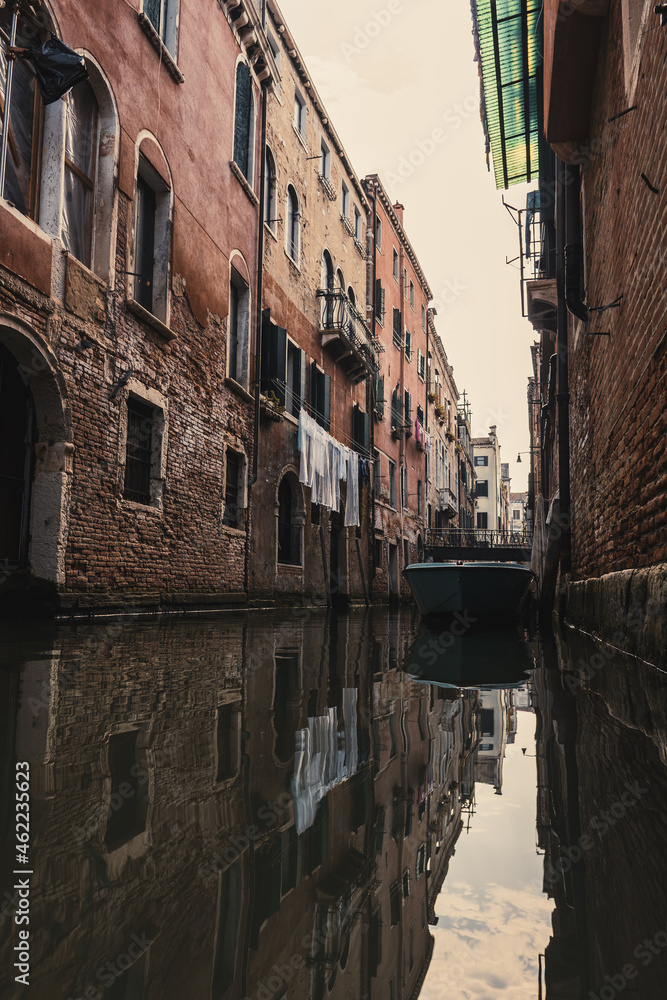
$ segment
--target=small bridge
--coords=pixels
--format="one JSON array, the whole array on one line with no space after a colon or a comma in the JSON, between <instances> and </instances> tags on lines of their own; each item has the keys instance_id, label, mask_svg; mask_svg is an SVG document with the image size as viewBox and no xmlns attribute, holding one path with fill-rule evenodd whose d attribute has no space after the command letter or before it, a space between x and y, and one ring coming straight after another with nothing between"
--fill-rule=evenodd
<instances>
[{"instance_id":1,"label":"small bridge","mask_svg":"<svg viewBox=\"0 0 667 1000\"><path fill-rule=\"evenodd\" d=\"M481 529L444 528L426 530L425 557L436 561L455 560L531 562L532 537L523 533L506 532Z\"/></svg>"}]
</instances>

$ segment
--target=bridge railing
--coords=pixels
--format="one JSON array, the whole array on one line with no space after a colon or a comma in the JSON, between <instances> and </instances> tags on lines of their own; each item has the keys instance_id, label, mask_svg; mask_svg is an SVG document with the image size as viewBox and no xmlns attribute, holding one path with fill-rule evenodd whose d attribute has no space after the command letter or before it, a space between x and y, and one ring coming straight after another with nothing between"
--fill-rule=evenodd
<instances>
[{"instance_id":1,"label":"bridge railing","mask_svg":"<svg viewBox=\"0 0 667 1000\"><path fill-rule=\"evenodd\" d=\"M442 528L426 530L426 548L459 547L515 547L519 549L527 549L532 547L532 534L525 532L502 531L487 529Z\"/></svg>"}]
</instances>

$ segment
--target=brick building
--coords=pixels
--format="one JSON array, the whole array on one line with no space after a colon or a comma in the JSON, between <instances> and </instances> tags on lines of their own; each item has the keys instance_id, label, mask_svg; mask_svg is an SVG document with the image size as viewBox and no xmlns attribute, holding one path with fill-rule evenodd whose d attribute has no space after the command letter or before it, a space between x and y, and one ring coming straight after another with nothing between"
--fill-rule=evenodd
<instances>
[{"instance_id":1,"label":"brick building","mask_svg":"<svg viewBox=\"0 0 667 1000\"><path fill-rule=\"evenodd\" d=\"M277 6L269 0L267 34L279 66L279 81L268 99L264 191L262 319L260 378L261 404L257 436L257 480L251 491L254 529L251 542L250 591L259 598L303 594L322 602L336 603L365 597L369 570L367 537L370 488L369 383L376 370L379 346L372 336L366 318L367 282L366 230L369 207L366 195L324 107L293 38ZM329 510L302 476L300 436L301 411L321 430L324 445L352 451L346 475L340 482L340 506ZM351 485L358 494L353 515Z\"/></svg>"},{"instance_id":2,"label":"brick building","mask_svg":"<svg viewBox=\"0 0 667 1000\"><path fill-rule=\"evenodd\" d=\"M373 595L395 599L410 593L400 571L420 557L424 541L426 478L428 304L432 296L424 273L403 226L404 207L398 203L393 205L378 176L365 177L364 185L372 205L375 241L372 245L372 330L384 349L379 359L380 366L374 385L373 420L371 430L374 459L374 512Z\"/></svg>"},{"instance_id":3,"label":"brick building","mask_svg":"<svg viewBox=\"0 0 667 1000\"><path fill-rule=\"evenodd\" d=\"M435 328L433 310L429 310L429 348L427 360L428 382L427 406L428 412L429 446L427 527L434 529L445 528L460 524L459 498L460 458L461 453L457 448L457 419L459 394L443 343Z\"/></svg>"},{"instance_id":4,"label":"brick building","mask_svg":"<svg viewBox=\"0 0 667 1000\"><path fill-rule=\"evenodd\" d=\"M124 4L102 9L89 3L63 4L41 5L38 25L29 11L19 19L18 43L30 44L51 30L82 54L90 77L63 100L44 106L27 60L14 63L6 172L0 205L0 342L2 354L2 426L12 428L1 457L4 590L18 594L34 580L61 594L61 607L90 607L139 592L144 603L158 600L158 592L232 595L246 590L245 468L251 454L253 411L248 390L254 378L254 307L256 286L261 88L271 84L278 72L253 2L219 5L197 0L179 20L177 2L149 6ZM235 516L228 509L231 448L238 472ZM11 9L0 10L3 50L11 28ZM210 108L219 109L212 129ZM0 78L8 72L3 53Z\"/></svg>"},{"instance_id":5,"label":"brick building","mask_svg":"<svg viewBox=\"0 0 667 1000\"><path fill-rule=\"evenodd\" d=\"M4 51L12 29L12 10L0 10L2 87L12 74L4 183L0 195L0 420L10 430L0 454L0 585L4 608L37 601L66 612L280 601L296 596L323 603L408 597L402 568L423 556L428 505L450 524L454 516L439 490L457 490L451 438L458 393L429 311L430 287L403 226L403 207L392 203L377 176L358 179L276 3L198 1L182 16L177 0L139 0L91 21L87 0L67 5L57 0L36 11L22 2L16 41L26 47L52 30L83 57L88 78L54 103L43 103L29 60L6 61ZM436 455L429 450L431 428L441 436ZM329 456L323 476L314 454Z\"/></svg>"},{"instance_id":6,"label":"brick building","mask_svg":"<svg viewBox=\"0 0 667 1000\"><path fill-rule=\"evenodd\" d=\"M500 40L494 5L476 0L473 10L485 100L484 123L493 152L497 187L537 179L540 189L529 194L526 209L518 213L522 252L524 313L539 334L539 364L534 354L530 408L540 404L542 516L551 508L553 568L559 559L561 607L569 620L607 637L620 627L626 631L628 647L643 654L664 648L664 590L667 532L664 381L667 361L664 321L667 291L657 277L664 251L665 186L660 175L664 164L664 93L667 37L658 7L642 0L581 0L568 8L554 0L527 10L518 3L510 5ZM631 624L632 612L639 612L640 624ZM532 411L533 442L538 436Z\"/></svg>"}]
</instances>

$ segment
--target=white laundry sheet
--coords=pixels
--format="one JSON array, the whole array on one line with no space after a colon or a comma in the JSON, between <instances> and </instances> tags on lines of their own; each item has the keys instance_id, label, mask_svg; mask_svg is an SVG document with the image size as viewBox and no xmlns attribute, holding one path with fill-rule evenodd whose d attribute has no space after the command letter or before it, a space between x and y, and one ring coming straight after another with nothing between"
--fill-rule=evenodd
<instances>
[{"instance_id":1,"label":"white laundry sheet","mask_svg":"<svg viewBox=\"0 0 667 1000\"><path fill-rule=\"evenodd\" d=\"M359 503L358 454L340 443L301 408L300 412L298 438L298 446L301 456L299 481L311 488L311 499L313 503L321 504L330 510L340 511L340 481L347 482L347 496L344 522L345 526L359 526Z\"/></svg>"},{"instance_id":2,"label":"white laundry sheet","mask_svg":"<svg viewBox=\"0 0 667 1000\"><path fill-rule=\"evenodd\" d=\"M308 728L297 731L294 775L292 782L296 832L298 836L313 825L319 802L331 789L356 773L358 765L357 722L357 689L343 689L343 727L339 727L336 707L329 708L324 716L308 719Z\"/></svg>"}]
</instances>

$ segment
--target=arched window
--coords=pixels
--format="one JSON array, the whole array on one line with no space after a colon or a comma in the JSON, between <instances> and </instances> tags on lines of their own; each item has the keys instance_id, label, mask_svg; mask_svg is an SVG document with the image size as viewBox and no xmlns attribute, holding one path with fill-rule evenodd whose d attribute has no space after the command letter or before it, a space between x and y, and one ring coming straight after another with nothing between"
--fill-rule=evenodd
<instances>
[{"instance_id":1,"label":"arched window","mask_svg":"<svg viewBox=\"0 0 667 1000\"><path fill-rule=\"evenodd\" d=\"M75 257L88 267L92 266L99 120L98 104L92 86L86 81L76 86L68 96L65 114L65 163L64 192L61 213L61 239L65 248Z\"/></svg>"},{"instance_id":2,"label":"arched window","mask_svg":"<svg viewBox=\"0 0 667 1000\"><path fill-rule=\"evenodd\" d=\"M324 289L329 291L333 290L334 284L334 270L331 256L328 250L324 250L322 258L321 271L321 287Z\"/></svg>"},{"instance_id":3,"label":"arched window","mask_svg":"<svg viewBox=\"0 0 667 1000\"><path fill-rule=\"evenodd\" d=\"M243 62L239 62L236 73L235 123L234 130L234 160L248 181L252 184L253 171L254 129L254 104L252 90L252 84L249 67Z\"/></svg>"},{"instance_id":4,"label":"arched window","mask_svg":"<svg viewBox=\"0 0 667 1000\"><path fill-rule=\"evenodd\" d=\"M264 221L269 227L271 231L275 233L277 222L277 205L276 200L277 178L277 174L274 157L269 148L267 146L265 154L265 189L264 212Z\"/></svg>"},{"instance_id":5,"label":"arched window","mask_svg":"<svg viewBox=\"0 0 667 1000\"><path fill-rule=\"evenodd\" d=\"M300 241L299 238L299 221L300 217L298 200L296 192L293 186L289 185L287 191L287 226L286 230L287 252L291 259L298 264L299 260Z\"/></svg>"},{"instance_id":6,"label":"arched window","mask_svg":"<svg viewBox=\"0 0 667 1000\"><path fill-rule=\"evenodd\" d=\"M345 292L345 282L343 273L341 269L339 268L336 273L337 282L337 286L341 291Z\"/></svg>"},{"instance_id":7,"label":"arched window","mask_svg":"<svg viewBox=\"0 0 667 1000\"><path fill-rule=\"evenodd\" d=\"M170 245L169 236L172 195L171 189L164 179L144 156L140 154L136 180L135 207L134 282L134 300L163 322L168 324L168 281L170 258ZM148 144L151 140L143 140Z\"/></svg>"},{"instance_id":8,"label":"arched window","mask_svg":"<svg viewBox=\"0 0 667 1000\"><path fill-rule=\"evenodd\" d=\"M356 298L354 290L350 285L347 292L348 299L352 306L356 309Z\"/></svg>"},{"instance_id":9,"label":"arched window","mask_svg":"<svg viewBox=\"0 0 667 1000\"><path fill-rule=\"evenodd\" d=\"M294 474L289 473L282 478L278 493L278 564L301 565L301 541L303 518L303 505L298 503L298 495L299 485Z\"/></svg>"}]
</instances>

